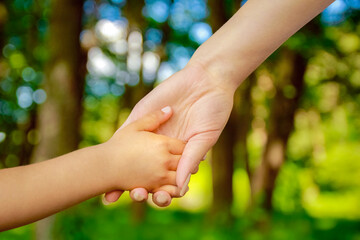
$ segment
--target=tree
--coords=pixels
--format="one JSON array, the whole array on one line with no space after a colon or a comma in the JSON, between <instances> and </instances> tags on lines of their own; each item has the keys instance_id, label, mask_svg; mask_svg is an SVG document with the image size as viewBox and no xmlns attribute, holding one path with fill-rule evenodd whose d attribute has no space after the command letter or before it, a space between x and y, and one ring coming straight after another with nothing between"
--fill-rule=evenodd
<instances>
[{"instance_id":1,"label":"tree","mask_svg":"<svg viewBox=\"0 0 360 240\"><path fill-rule=\"evenodd\" d=\"M234 108L228 122L221 135L218 141L212 149L212 165L213 187L213 201L211 211L212 219L218 223L225 224L231 222L232 217L231 210L233 199L233 184L232 179L234 170L235 156L235 150L239 147L241 159L248 167L246 139L250 127L251 115L251 111L250 94L255 75L252 75L240 88L235 96ZM215 0L209 2L212 12L210 22L215 32L230 18L240 5L240 3L236 1L232 1L231 4L226 4L230 2L216 1Z\"/></svg>"},{"instance_id":2,"label":"tree","mask_svg":"<svg viewBox=\"0 0 360 240\"><path fill-rule=\"evenodd\" d=\"M276 94L271 106L268 127L268 136L265 148L260 165L256 170L253 176L251 184L253 199L256 199L257 195L263 190L265 195L264 206L267 210L272 210L272 198L277 176L286 158L286 150L289 137L294 127L294 117L302 95L304 86L304 76L307 64L307 61L301 53L282 47L280 59L275 69L275 73L276 79L275 83L276 87Z\"/></svg>"},{"instance_id":3,"label":"tree","mask_svg":"<svg viewBox=\"0 0 360 240\"><path fill-rule=\"evenodd\" d=\"M47 93L47 100L38 110L38 115L37 126L41 139L40 143L35 149L32 156L32 162L44 161L77 149L80 137L79 132L82 108L82 98L84 81L85 63L86 59L81 51L79 39L81 30L82 10L83 0L51 0L51 11L47 44L49 51L49 58L45 70L44 88ZM46 219L39 221L37 225L37 239L51 239L51 226L54 218L51 217Z\"/></svg>"}]
</instances>

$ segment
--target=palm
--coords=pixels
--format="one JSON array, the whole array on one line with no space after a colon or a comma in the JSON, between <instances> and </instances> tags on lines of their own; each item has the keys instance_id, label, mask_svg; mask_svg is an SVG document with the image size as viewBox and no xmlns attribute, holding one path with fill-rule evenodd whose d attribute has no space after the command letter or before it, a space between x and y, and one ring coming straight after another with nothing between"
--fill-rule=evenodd
<instances>
[{"instance_id":1,"label":"palm","mask_svg":"<svg viewBox=\"0 0 360 240\"><path fill-rule=\"evenodd\" d=\"M140 101L133 109L124 126L142 117L148 113L166 106L171 106L173 110L174 114L172 118L158 129L157 133L180 139L187 142L184 152L178 166L177 173L177 185L181 187L189 173L195 173L199 163L206 153L215 143L219 137L229 117L233 103L233 92L227 91L219 85L220 80L216 79L211 79L207 73L200 67L187 67L175 74L157 87ZM121 192L107 193L107 198L110 202L115 201L120 196ZM136 189L132 191L146 196L146 189ZM159 206L166 204L157 202ZM174 195L179 196L179 191ZM164 189L175 189L165 187ZM171 203L168 200L167 204Z\"/></svg>"},{"instance_id":2,"label":"palm","mask_svg":"<svg viewBox=\"0 0 360 240\"><path fill-rule=\"evenodd\" d=\"M135 107L127 120L126 124L135 120L154 110L159 109L168 105L173 108L174 114L172 118L158 130L158 133L183 140L188 142L178 167L177 184L181 186L189 172L193 172L197 167L200 161L209 149L215 144L229 117L233 102L233 95L222 88L209 79L209 76L199 68L188 67L177 73L161 84L141 100Z\"/></svg>"}]
</instances>

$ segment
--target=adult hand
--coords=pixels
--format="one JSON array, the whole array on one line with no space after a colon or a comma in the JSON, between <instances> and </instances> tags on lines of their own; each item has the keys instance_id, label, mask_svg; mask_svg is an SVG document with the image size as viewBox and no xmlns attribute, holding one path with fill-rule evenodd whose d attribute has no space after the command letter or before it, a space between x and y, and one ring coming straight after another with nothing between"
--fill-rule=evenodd
<instances>
[{"instance_id":1,"label":"adult hand","mask_svg":"<svg viewBox=\"0 0 360 240\"><path fill-rule=\"evenodd\" d=\"M182 70L178 72L162 83L141 100L134 108L123 126L128 124L155 110L168 106L172 107L174 114L170 120L159 128L156 132L173 138L177 138L187 142L186 146L178 166L176 182L179 188L176 192L174 186L163 186L153 195L153 199L156 204L160 206L165 206L169 205L171 201L171 197L179 197L184 195L188 188L187 184L190 178L191 173L196 173L200 162L213 145L215 144L229 117L233 104L234 89L222 84L221 79L216 79L209 74L200 64L190 64ZM132 191L130 195L135 201L143 201L147 199L147 190L140 188ZM122 191L116 191L106 194L105 199L108 202L115 202L121 195Z\"/></svg>"},{"instance_id":2,"label":"adult hand","mask_svg":"<svg viewBox=\"0 0 360 240\"><path fill-rule=\"evenodd\" d=\"M197 49L190 61L189 65L160 85L138 103L133 110L126 123L133 121L151 111L170 105L174 110L174 117L161 128L158 132L172 137L179 138L188 142L178 167L177 178L177 186L182 187L182 191L188 187L184 183L190 173L196 172L197 167L204 154L211 148L218 138L229 116L232 105L234 91L248 75L252 72L273 52L294 33L318 14L335 0L328 0L317 1L309 0L285 0L279 1L274 5L272 1L260 0L258 1L249 1L241 7L235 15L211 37ZM168 205L171 201L167 193L159 191L153 195L155 202L162 206ZM147 192L143 189L134 189L131 194L132 198L147 199ZM117 200L121 192L114 192L107 195L106 199L111 202ZM202 67L199 63L206 65L206 71ZM178 196L168 191L173 197ZM162 190L167 190L165 185Z\"/></svg>"}]
</instances>

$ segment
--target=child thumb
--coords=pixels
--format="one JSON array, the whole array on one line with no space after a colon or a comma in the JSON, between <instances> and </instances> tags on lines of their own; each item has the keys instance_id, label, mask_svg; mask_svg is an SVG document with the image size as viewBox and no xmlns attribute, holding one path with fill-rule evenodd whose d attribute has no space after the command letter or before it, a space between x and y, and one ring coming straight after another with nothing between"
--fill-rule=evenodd
<instances>
[{"instance_id":1,"label":"child thumb","mask_svg":"<svg viewBox=\"0 0 360 240\"><path fill-rule=\"evenodd\" d=\"M170 118L172 114L172 110L170 106L167 106L160 110L155 111L134 122L134 126L135 125L137 130L142 131L153 131L160 127L160 125L164 123Z\"/></svg>"}]
</instances>

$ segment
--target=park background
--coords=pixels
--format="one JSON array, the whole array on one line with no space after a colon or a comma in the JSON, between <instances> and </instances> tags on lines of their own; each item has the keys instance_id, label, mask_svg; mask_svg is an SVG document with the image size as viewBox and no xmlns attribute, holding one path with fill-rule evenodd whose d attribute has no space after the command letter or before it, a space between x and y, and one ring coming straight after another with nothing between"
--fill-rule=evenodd
<instances>
[{"instance_id":1,"label":"park background","mask_svg":"<svg viewBox=\"0 0 360 240\"><path fill-rule=\"evenodd\" d=\"M100 196L37 223L0 233L0 239L200 239L208 240L227 239L341 239L360 240L360 11L360 2L356 0L338 0L292 37L249 77L236 93L234 109L228 124L218 142L201 165L198 173L192 177L188 194L183 199L174 199L171 206L161 209L151 204L132 203L127 193L115 204L103 207ZM107 141L126 118L137 101L162 81L184 67L197 47L230 18L246 2L238 0L130 0L0 0L0 168L14 167L44 160L76 149ZM53 129L47 127L46 121L52 121Z\"/></svg>"}]
</instances>

